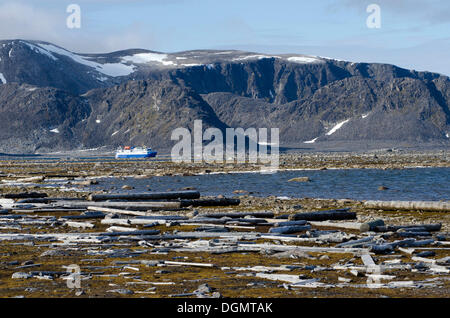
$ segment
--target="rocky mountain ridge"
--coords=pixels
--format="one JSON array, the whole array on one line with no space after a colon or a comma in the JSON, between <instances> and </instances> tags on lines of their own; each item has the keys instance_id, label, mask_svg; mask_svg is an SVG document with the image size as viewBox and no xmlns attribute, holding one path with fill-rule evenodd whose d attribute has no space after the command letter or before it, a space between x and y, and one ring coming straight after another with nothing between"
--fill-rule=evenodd
<instances>
[{"instance_id":1,"label":"rocky mountain ridge","mask_svg":"<svg viewBox=\"0 0 450 318\"><path fill-rule=\"evenodd\" d=\"M197 50L170 54L138 49L102 54L77 54L46 42L14 40L0 42L0 152L39 152L104 147L112 149L120 145L151 145L155 148L170 149L174 142L170 140L172 130L179 127L191 128L195 119L202 119L205 127L279 128L281 146L319 149L323 146L367 144L370 149L382 144L394 146L403 143L414 145L433 143L440 147L448 147L450 128L450 79L440 74L413 71L385 64L354 63L304 55L273 55L236 51Z\"/></svg>"}]
</instances>

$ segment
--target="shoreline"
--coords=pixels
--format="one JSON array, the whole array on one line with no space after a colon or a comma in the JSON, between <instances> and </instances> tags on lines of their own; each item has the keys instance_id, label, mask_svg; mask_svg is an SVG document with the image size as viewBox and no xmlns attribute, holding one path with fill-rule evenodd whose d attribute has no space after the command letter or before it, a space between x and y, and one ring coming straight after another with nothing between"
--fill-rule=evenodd
<instances>
[{"instance_id":1,"label":"shoreline","mask_svg":"<svg viewBox=\"0 0 450 318\"><path fill-rule=\"evenodd\" d=\"M238 206L189 206L178 211L164 210L151 213L167 220L147 220L134 216L117 214L118 209L99 217L87 214L95 208L88 198L93 193L88 189L99 177L149 179L155 176L195 176L201 174L232 174L259 173L260 165L241 165L175 164L171 162L95 160L85 159L45 161L40 159L0 161L0 180L17 183L0 187L0 198L9 193L30 195L37 192L55 200L67 200L59 210L46 203L18 203L20 199L0 200L7 207L0 207L0 269L0 297L141 297L167 298L196 290L200 284L207 284L224 297L270 297L274 298L319 297L446 297L450 290L450 282L447 264L431 265L422 262L441 262L449 255L450 227L450 213L436 211L384 209L366 206L363 201L347 199L293 198L272 195L260 197L240 192L231 197L240 201ZM316 171L328 169L376 169L404 169L416 165L422 169L439 167L450 168L448 153L437 154L381 155L374 156L336 155L321 156L281 155L280 166L287 171ZM349 208L357 217L352 221L311 222L307 227L298 228L298 233L278 236L270 231L270 226L260 224L261 218L247 217L209 221L194 218L198 215L237 213L274 213L269 222L288 221L300 213L319 212ZM372 240L378 244L391 244L401 239L402 232L359 232L359 224L380 219L391 227L408 225L441 224L440 231L413 239L419 246L398 249L389 254L376 254L366 246L340 250L337 244L352 244L361 240ZM375 263L385 267L394 279L375 289L367 285L366 266L360 252L371 257ZM62 267L77 263L84 273L80 290L67 288ZM75 189L45 188L45 180L52 179ZM85 208L70 209L71 202L81 202ZM434 256L420 258L417 253L432 251ZM201 196L202 200L215 200L221 197ZM110 192L100 184L100 195ZM141 231L142 235L131 235L133 231ZM143 212L127 211L137 216ZM183 217L183 222L169 219ZM125 188L121 193L130 193Z\"/></svg>"}]
</instances>

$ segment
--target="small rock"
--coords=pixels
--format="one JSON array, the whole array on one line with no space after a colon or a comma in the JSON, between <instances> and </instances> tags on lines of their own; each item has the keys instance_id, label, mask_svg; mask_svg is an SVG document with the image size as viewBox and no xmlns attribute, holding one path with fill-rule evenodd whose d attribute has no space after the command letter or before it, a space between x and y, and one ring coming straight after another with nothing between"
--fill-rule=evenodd
<instances>
[{"instance_id":1,"label":"small rock","mask_svg":"<svg viewBox=\"0 0 450 318\"><path fill-rule=\"evenodd\" d=\"M320 257L319 260L328 260L331 258L327 255L324 255Z\"/></svg>"},{"instance_id":2,"label":"small rock","mask_svg":"<svg viewBox=\"0 0 450 318\"><path fill-rule=\"evenodd\" d=\"M298 178L293 178L287 181L290 182L309 182L311 181L309 177L296 177Z\"/></svg>"},{"instance_id":3,"label":"small rock","mask_svg":"<svg viewBox=\"0 0 450 318\"><path fill-rule=\"evenodd\" d=\"M210 293L214 290L207 284L203 284L199 286L196 291L193 292L195 293Z\"/></svg>"},{"instance_id":4,"label":"small rock","mask_svg":"<svg viewBox=\"0 0 450 318\"><path fill-rule=\"evenodd\" d=\"M115 290L110 290L107 292L116 293L117 293L125 295L131 295L135 293L131 290L125 289L113 289Z\"/></svg>"},{"instance_id":5,"label":"small rock","mask_svg":"<svg viewBox=\"0 0 450 318\"><path fill-rule=\"evenodd\" d=\"M384 186L381 186L377 188L379 189L377 190L382 191L388 190L390 189Z\"/></svg>"},{"instance_id":6,"label":"small rock","mask_svg":"<svg viewBox=\"0 0 450 318\"><path fill-rule=\"evenodd\" d=\"M80 296L85 295L85 292L82 290L80 290L76 292L75 295L76 296Z\"/></svg>"},{"instance_id":7,"label":"small rock","mask_svg":"<svg viewBox=\"0 0 450 318\"><path fill-rule=\"evenodd\" d=\"M21 263L22 266L34 264L34 262L30 260L28 260Z\"/></svg>"},{"instance_id":8,"label":"small rock","mask_svg":"<svg viewBox=\"0 0 450 318\"><path fill-rule=\"evenodd\" d=\"M124 190L133 190L134 188L134 187L127 185L125 185L121 188Z\"/></svg>"}]
</instances>

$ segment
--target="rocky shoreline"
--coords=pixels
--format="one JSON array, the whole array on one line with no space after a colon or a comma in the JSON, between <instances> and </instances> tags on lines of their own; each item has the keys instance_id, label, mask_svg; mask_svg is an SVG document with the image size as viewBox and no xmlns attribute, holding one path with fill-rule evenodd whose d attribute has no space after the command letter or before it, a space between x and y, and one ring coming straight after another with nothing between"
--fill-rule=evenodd
<instances>
[{"instance_id":1,"label":"rocky shoreline","mask_svg":"<svg viewBox=\"0 0 450 318\"><path fill-rule=\"evenodd\" d=\"M200 202L216 202L218 206L196 206L195 200L185 207L173 210L166 208L178 206L176 200L150 202L144 200L141 204L154 204L152 211L132 211L116 208L106 214L108 202L93 204L92 195L104 195L109 191L88 192L89 186L105 176L143 178L167 175L186 176L209 173L229 173L237 171L260 171L261 165L238 164L230 165L197 163L183 164L166 161L116 161L109 158L59 158L52 159L32 158L0 161L0 241L0 297L287 297L447 297L450 292L448 250L450 224L449 211L403 210L368 207L364 202L346 199L337 200L313 198L256 197L237 188L233 198L239 205L227 206L222 197L201 197ZM279 169L406 169L410 167L450 167L448 152L422 153L401 153L388 151L375 153L282 154ZM352 220L303 220L309 212L327 214L351 211ZM67 267L74 264L81 268L81 288L67 288ZM361 225L375 221L380 227L367 231L360 230ZM370 264L382 266L382 273L369 273ZM369 277L382 285L368 285ZM59 183L59 187L47 187L48 182ZM437 233L426 231L439 224ZM276 234L281 231L295 231L291 234ZM294 225L294 229L278 229ZM141 218L143 212L149 219ZM212 218L216 214L224 217Z\"/></svg>"}]
</instances>

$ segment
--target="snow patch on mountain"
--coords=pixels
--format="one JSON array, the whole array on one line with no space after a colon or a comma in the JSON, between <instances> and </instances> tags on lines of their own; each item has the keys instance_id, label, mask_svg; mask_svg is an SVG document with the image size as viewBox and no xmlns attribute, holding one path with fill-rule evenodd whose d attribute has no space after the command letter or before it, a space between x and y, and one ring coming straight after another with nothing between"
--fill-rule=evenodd
<instances>
[{"instance_id":1,"label":"snow patch on mountain","mask_svg":"<svg viewBox=\"0 0 450 318\"><path fill-rule=\"evenodd\" d=\"M249 55L247 56L241 56L237 58L234 58L233 61L247 60L252 59L258 59L258 60L262 59L279 58L280 58L279 56L275 56L261 55Z\"/></svg>"},{"instance_id":2,"label":"snow patch on mountain","mask_svg":"<svg viewBox=\"0 0 450 318\"><path fill-rule=\"evenodd\" d=\"M6 84L7 82L3 74L1 72L0 75L0 81L2 84Z\"/></svg>"},{"instance_id":3,"label":"snow patch on mountain","mask_svg":"<svg viewBox=\"0 0 450 318\"><path fill-rule=\"evenodd\" d=\"M312 63L320 61L319 59L312 57L305 57L293 56L295 57L290 57L286 59L290 62L299 63Z\"/></svg>"},{"instance_id":4,"label":"snow patch on mountain","mask_svg":"<svg viewBox=\"0 0 450 318\"><path fill-rule=\"evenodd\" d=\"M333 134L343 126L351 120L349 119L344 121L343 121L334 126L326 135L330 136L331 135Z\"/></svg>"},{"instance_id":5,"label":"snow patch on mountain","mask_svg":"<svg viewBox=\"0 0 450 318\"><path fill-rule=\"evenodd\" d=\"M131 56L128 56L122 57L122 60L128 62L139 64L145 64L149 63L154 62L160 63L167 66L174 65L175 65L172 61L168 61L166 60L168 56L167 54L153 53L138 53L140 54L135 54Z\"/></svg>"},{"instance_id":6,"label":"snow patch on mountain","mask_svg":"<svg viewBox=\"0 0 450 318\"><path fill-rule=\"evenodd\" d=\"M315 143L318 138L318 137L314 139L309 141L305 141L304 143L307 144L311 144Z\"/></svg>"},{"instance_id":7,"label":"snow patch on mountain","mask_svg":"<svg viewBox=\"0 0 450 318\"><path fill-rule=\"evenodd\" d=\"M51 59L55 61L59 60L48 51L41 48L37 46L27 42L21 42L23 43L29 47L32 50L36 52L46 56Z\"/></svg>"},{"instance_id":8,"label":"snow patch on mountain","mask_svg":"<svg viewBox=\"0 0 450 318\"><path fill-rule=\"evenodd\" d=\"M134 72L135 70L134 66L131 66L120 63L108 63L102 64L88 60L87 58L50 44L39 44L39 46L43 48L49 52L55 54L68 57L76 62L87 66L93 68L99 72L112 77L125 76L130 74Z\"/></svg>"}]
</instances>

